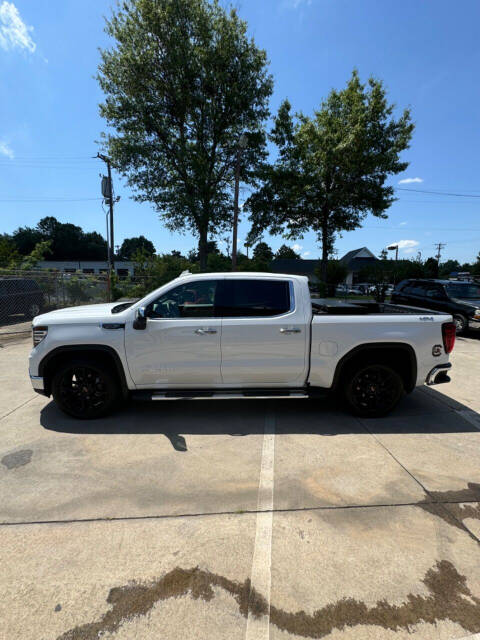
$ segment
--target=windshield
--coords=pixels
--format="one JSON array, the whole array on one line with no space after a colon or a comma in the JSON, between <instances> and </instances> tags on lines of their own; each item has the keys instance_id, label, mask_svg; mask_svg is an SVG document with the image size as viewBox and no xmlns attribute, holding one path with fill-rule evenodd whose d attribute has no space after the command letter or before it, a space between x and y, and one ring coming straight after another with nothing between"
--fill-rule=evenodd
<instances>
[{"instance_id":1,"label":"windshield","mask_svg":"<svg viewBox=\"0 0 480 640\"><path fill-rule=\"evenodd\" d=\"M449 284L446 286L447 292L449 296L454 298L471 299L480 299L480 286L475 284L470 284L466 283L464 284L456 283L454 284Z\"/></svg>"}]
</instances>

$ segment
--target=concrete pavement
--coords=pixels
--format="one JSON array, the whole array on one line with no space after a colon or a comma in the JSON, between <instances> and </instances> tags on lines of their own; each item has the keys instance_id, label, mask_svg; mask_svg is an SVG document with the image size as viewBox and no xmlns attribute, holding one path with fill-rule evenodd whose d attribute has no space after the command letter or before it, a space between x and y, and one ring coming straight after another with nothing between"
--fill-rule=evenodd
<instances>
[{"instance_id":1,"label":"concrete pavement","mask_svg":"<svg viewBox=\"0 0 480 640\"><path fill-rule=\"evenodd\" d=\"M480 372L480 340L459 339L453 358L453 384L414 392L388 419L360 421L332 406L306 401L262 401L133 404L105 421L81 422L64 417L49 400L33 395L26 374L27 341L4 344L0 351L0 586L0 637L29 639L152 638L211 638L282 639L286 638L458 640L480 632L480 438L478 380Z\"/></svg>"}]
</instances>

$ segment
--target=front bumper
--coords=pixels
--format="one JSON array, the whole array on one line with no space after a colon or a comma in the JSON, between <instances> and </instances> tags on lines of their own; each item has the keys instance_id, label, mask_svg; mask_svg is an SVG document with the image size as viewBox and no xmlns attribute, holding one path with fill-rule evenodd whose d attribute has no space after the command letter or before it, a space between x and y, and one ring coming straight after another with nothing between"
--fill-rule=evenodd
<instances>
[{"instance_id":1,"label":"front bumper","mask_svg":"<svg viewBox=\"0 0 480 640\"><path fill-rule=\"evenodd\" d=\"M468 327L471 329L479 329L480 331L480 320L476 320L475 318L469 318L468 321Z\"/></svg>"},{"instance_id":2,"label":"front bumper","mask_svg":"<svg viewBox=\"0 0 480 640\"><path fill-rule=\"evenodd\" d=\"M429 373L426 378L426 384L429 386L450 382L450 378L447 373L451 367L451 363L446 363L444 364L435 366Z\"/></svg>"},{"instance_id":3,"label":"front bumper","mask_svg":"<svg viewBox=\"0 0 480 640\"><path fill-rule=\"evenodd\" d=\"M31 383L34 390L36 392L42 395L47 395L45 391L44 382L44 380L42 376L36 376L30 375Z\"/></svg>"}]
</instances>

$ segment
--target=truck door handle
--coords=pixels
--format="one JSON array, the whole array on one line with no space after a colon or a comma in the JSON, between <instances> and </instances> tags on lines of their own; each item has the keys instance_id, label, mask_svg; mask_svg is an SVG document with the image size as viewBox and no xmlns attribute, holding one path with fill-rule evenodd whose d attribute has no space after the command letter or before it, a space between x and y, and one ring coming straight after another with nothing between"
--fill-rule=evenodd
<instances>
[{"instance_id":1,"label":"truck door handle","mask_svg":"<svg viewBox=\"0 0 480 640\"><path fill-rule=\"evenodd\" d=\"M195 330L195 333L198 335L212 334L216 334L217 332L217 330L212 328L200 328Z\"/></svg>"},{"instance_id":2,"label":"truck door handle","mask_svg":"<svg viewBox=\"0 0 480 640\"><path fill-rule=\"evenodd\" d=\"M287 328L283 327L281 328L280 329L280 333L288 334L293 333L300 333L302 329L298 328Z\"/></svg>"}]
</instances>

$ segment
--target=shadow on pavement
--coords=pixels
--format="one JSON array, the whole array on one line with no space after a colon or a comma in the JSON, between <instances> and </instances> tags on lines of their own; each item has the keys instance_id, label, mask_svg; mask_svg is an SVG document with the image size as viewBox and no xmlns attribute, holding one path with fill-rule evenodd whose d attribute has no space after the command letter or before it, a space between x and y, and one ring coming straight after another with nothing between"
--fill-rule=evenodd
<instances>
[{"instance_id":1,"label":"shadow on pavement","mask_svg":"<svg viewBox=\"0 0 480 640\"><path fill-rule=\"evenodd\" d=\"M41 410L40 422L44 428L55 432L86 434L162 434L166 436L176 451L187 451L186 441L180 434L245 436L264 433L266 412L275 412L277 434L312 434L321 435L360 434L365 431L360 420L346 413L341 404L331 399L319 400L297 399L293 400L214 400L163 402L131 402L124 405L113 415L99 420L83 421L65 416L52 401ZM476 432L476 426L462 416L462 412L468 413L470 420L477 421L480 429L480 415L458 402L432 388L422 387L403 399L395 411L385 418L368 420L368 431L380 433L449 433Z\"/></svg>"}]
</instances>

